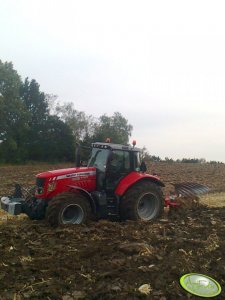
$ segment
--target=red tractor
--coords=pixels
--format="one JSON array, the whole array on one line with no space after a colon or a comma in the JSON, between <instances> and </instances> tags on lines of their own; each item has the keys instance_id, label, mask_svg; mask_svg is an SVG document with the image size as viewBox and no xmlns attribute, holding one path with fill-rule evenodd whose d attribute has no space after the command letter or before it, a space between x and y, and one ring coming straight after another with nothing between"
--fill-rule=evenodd
<instances>
[{"instance_id":1,"label":"red tractor","mask_svg":"<svg viewBox=\"0 0 225 300\"><path fill-rule=\"evenodd\" d=\"M16 215L23 213L27 214L30 219L42 219L46 218L51 225L56 226L62 224L79 224L87 222L89 220L106 218L120 220L142 220L146 221L154 219L161 215L165 205L176 205L173 199L168 198L164 201L162 190L163 185L158 176L146 174L146 167L144 163L140 161L140 149L130 146L125 146L116 144L96 142L92 144L92 150L90 158L86 167L79 166L71 168L49 171L36 175L36 186L34 192L30 192L25 199L22 196L21 187L17 184L14 196L4 197L1 198L1 208L10 213ZM198 185L187 186L187 185L179 185L179 192L184 194L192 192L195 193L204 191L205 187Z\"/></svg>"}]
</instances>

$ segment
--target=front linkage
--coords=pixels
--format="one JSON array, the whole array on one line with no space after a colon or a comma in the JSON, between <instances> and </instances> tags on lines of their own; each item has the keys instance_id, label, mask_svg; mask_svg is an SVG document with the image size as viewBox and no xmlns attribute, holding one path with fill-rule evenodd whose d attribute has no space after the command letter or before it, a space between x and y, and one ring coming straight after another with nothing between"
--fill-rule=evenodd
<instances>
[{"instance_id":1,"label":"front linkage","mask_svg":"<svg viewBox=\"0 0 225 300\"><path fill-rule=\"evenodd\" d=\"M45 212L47 205L47 203L41 199L38 199L34 197L35 187L29 190L26 189L21 187L21 185L17 184L15 186L15 190L12 196L2 197L0 202L1 206L0 207L7 212L12 215L18 215L22 213L27 214L31 220L37 219L43 219L45 216ZM25 193L25 197L23 196L22 189Z\"/></svg>"}]
</instances>

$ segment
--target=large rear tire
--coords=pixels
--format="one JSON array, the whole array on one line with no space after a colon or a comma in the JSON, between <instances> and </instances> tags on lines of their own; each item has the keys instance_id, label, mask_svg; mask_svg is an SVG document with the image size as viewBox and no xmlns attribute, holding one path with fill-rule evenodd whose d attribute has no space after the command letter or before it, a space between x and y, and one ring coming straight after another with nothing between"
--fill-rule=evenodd
<instances>
[{"instance_id":1,"label":"large rear tire","mask_svg":"<svg viewBox=\"0 0 225 300\"><path fill-rule=\"evenodd\" d=\"M50 225L55 226L66 224L79 224L86 223L91 217L91 207L86 197L78 193L69 192L65 192L58 195L51 200L48 205L46 213L46 217Z\"/></svg>"},{"instance_id":2,"label":"large rear tire","mask_svg":"<svg viewBox=\"0 0 225 300\"><path fill-rule=\"evenodd\" d=\"M128 190L123 197L121 201L120 208L120 216L122 220L130 219L131 220L139 220L148 221L157 218L162 214L164 207L164 203L163 194L161 188L157 185L151 182L145 182L140 182L136 184L129 189Z\"/></svg>"}]
</instances>

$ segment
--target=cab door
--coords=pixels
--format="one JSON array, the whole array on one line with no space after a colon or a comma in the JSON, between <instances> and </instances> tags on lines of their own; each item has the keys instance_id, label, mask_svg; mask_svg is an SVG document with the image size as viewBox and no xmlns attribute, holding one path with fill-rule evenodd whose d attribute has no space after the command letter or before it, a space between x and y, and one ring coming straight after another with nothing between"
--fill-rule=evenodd
<instances>
[{"instance_id":1,"label":"cab door","mask_svg":"<svg viewBox=\"0 0 225 300\"><path fill-rule=\"evenodd\" d=\"M130 153L129 151L119 150L113 150L112 153L111 157L108 162L106 172L106 189L111 191L115 189L121 179L123 178L131 172L131 162Z\"/></svg>"}]
</instances>

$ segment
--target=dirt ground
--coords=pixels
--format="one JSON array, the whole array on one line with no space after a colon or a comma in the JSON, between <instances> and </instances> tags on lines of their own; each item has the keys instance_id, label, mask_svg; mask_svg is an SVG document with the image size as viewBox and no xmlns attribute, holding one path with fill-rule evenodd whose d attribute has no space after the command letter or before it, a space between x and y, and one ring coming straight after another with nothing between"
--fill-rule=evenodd
<instances>
[{"instance_id":1,"label":"dirt ground","mask_svg":"<svg viewBox=\"0 0 225 300\"><path fill-rule=\"evenodd\" d=\"M180 210L170 216L166 210L161 219L150 222L118 222L100 221L86 225L68 226L56 228L51 228L43 221L31 221L24 217L10 217L0 211L0 300L43 299L60 299L64 300L81 299L157 299L161 300L190 299L201 299L184 291L179 283L179 279L183 274L193 272L205 274L212 277L218 281L222 288L222 294L214 299L225 299L225 208L221 204L225 198L225 193L220 193L220 207L215 207L215 196L213 207L202 204L193 209ZM31 184L31 175L50 168L50 166L38 166L12 167L0 167L0 179L1 183L0 196L9 193L11 183L24 181L27 185ZM196 169L188 166L190 182L196 176L202 178L196 182L204 183L209 182L213 193L224 191L223 181L225 177L225 169L219 168L215 170L210 168L196 174ZM167 188L169 188L170 176L176 181L183 181L184 172L179 167L174 175L172 167L167 166ZM144 284L149 284L149 294L144 294L139 291L139 287ZM202 202L210 205L210 194L207 200ZM161 178L166 177L165 167ZM219 177L216 173L224 175ZM163 166L157 166L158 170Z\"/></svg>"}]
</instances>

